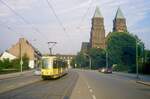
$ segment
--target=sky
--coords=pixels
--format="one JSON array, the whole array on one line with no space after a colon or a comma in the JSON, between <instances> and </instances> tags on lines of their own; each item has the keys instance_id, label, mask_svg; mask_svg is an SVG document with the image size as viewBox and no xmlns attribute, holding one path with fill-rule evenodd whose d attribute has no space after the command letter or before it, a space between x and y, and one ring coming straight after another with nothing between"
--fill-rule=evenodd
<instances>
[{"instance_id":1,"label":"sky","mask_svg":"<svg viewBox=\"0 0 150 99\"><path fill-rule=\"evenodd\" d=\"M26 38L28 41L42 53L49 53L48 47L51 46L46 43L50 41L54 41L58 43L53 47L53 53L58 54L75 54L80 51L82 42L88 42L90 37L91 24L91 20L93 16L96 6L98 6L104 18L104 23L106 32L106 36L112 30L113 20L117 11L118 7L120 7L126 19L127 23L128 31L138 36L145 44L145 49L150 49L150 0L48 0L53 10L49 6L47 0L0 0L0 53L5 51L18 41L19 38L22 37ZM55 15L54 12L52 12L55 11Z\"/></svg>"}]
</instances>

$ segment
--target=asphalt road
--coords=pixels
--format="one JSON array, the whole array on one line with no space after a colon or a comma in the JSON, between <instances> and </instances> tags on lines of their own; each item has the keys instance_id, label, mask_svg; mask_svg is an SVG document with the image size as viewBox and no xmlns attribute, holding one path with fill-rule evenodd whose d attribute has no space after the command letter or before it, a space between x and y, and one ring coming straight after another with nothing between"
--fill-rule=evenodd
<instances>
[{"instance_id":1,"label":"asphalt road","mask_svg":"<svg viewBox=\"0 0 150 99\"><path fill-rule=\"evenodd\" d=\"M73 71L70 72L66 75L60 78L61 79L51 80L44 80L46 81L40 80L34 83L20 87L16 89L11 90L0 94L0 99L69 99L69 97L75 84L78 77L78 74Z\"/></svg>"},{"instance_id":2,"label":"asphalt road","mask_svg":"<svg viewBox=\"0 0 150 99\"><path fill-rule=\"evenodd\" d=\"M129 78L122 76L118 76L115 74L107 74L99 73L98 71L84 70L70 70L68 74L64 76L59 79L53 80L48 80L44 81L39 77L41 76L36 76L29 74L22 76L14 78L4 79L6 80L0 80L0 90L5 89L9 89L12 85L17 86L21 83L26 83L33 80L37 80L35 82L31 84L27 84L14 89L11 89L4 92L0 92L0 99L150 99L150 86L143 85L135 82L135 80L131 78Z\"/></svg>"},{"instance_id":3,"label":"asphalt road","mask_svg":"<svg viewBox=\"0 0 150 99\"><path fill-rule=\"evenodd\" d=\"M150 99L150 86L148 86L136 83L135 80L129 79L131 78L126 78L122 76L117 76L113 74L107 74L99 73L98 71L80 70L76 70L77 73L78 71L79 77L78 81L75 87L71 96L71 99Z\"/></svg>"},{"instance_id":4,"label":"asphalt road","mask_svg":"<svg viewBox=\"0 0 150 99\"><path fill-rule=\"evenodd\" d=\"M0 79L0 93L3 93L12 89L13 89L26 85L30 84L34 82L42 80L41 79L41 77L39 76L35 76L33 73L33 71L29 71L31 72L27 72L23 74L19 74L19 76L17 73L17 75L13 77L8 77L7 79L7 77L4 79Z\"/></svg>"}]
</instances>

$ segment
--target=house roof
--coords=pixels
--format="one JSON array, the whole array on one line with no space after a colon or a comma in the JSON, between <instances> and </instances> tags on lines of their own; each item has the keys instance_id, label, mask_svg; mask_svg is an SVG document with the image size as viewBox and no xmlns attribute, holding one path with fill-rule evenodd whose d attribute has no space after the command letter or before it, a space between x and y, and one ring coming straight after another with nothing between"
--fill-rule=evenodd
<instances>
[{"instance_id":1,"label":"house roof","mask_svg":"<svg viewBox=\"0 0 150 99\"><path fill-rule=\"evenodd\" d=\"M82 42L81 50L87 50L89 47L89 42Z\"/></svg>"}]
</instances>

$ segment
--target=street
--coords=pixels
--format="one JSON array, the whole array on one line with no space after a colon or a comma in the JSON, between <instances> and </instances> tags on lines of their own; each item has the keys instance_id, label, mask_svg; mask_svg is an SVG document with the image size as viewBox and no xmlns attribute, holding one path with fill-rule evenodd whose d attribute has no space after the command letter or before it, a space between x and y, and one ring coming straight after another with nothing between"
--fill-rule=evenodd
<instances>
[{"instance_id":1,"label":"street","mask_svg":"<svg viewBox=\"0 0 150 99\"><path fill-rule=\"evenodd\" d=\"M77 74L73 72L69 72L68 74L59 79L53 80L47 80L43 81L43 80L39 78L40 80L28 85L26 85L22 87L8 91L0 94L0 99L62 99L64 97L65 99L69 99L66 97L69 97L71 91L76 81L78 76ZM1 86L1 81L0 84Z\"/></svg>"},{"instance_id":2,"label":"street","mask_svg":"<svg viewBox=\"0 0 150 99\"><path fill-rule=\"evenodd\" d=\"M118 76L115 74L104 74L94 70L87 70L71 69L68 74L58 79L54 80L47 80L43 81L40 77L41 76L33 76L32 74L31 79L29 75L24 77L12 78L1 80L0 81L0 86L1 90L5 89L5 87L4 86L8 84L9 85L14 83L19 84L22 80L24 83L28 81L26 80L39 79L33 83L22 86L9 90L0 93L0 99L149 99L150 95L150 86L143 85L135 82L135 80L133 79L122 76Z\"/></svg>"},{"instance_id":3,"label":"street","mask_svg":"<svg viewBox=\"0 0 150 99\"><path fill-rule=\"evenodd\" d=\"M117 76L113 74L104 74L100 73L97 71L82 70L78 70L79 76L78 82L76 86L73 91L71 99L149 99L150 97L150 86L147 86L136 83L135 80L130 79L122 76Z\"/></svg>"}]
</instances>

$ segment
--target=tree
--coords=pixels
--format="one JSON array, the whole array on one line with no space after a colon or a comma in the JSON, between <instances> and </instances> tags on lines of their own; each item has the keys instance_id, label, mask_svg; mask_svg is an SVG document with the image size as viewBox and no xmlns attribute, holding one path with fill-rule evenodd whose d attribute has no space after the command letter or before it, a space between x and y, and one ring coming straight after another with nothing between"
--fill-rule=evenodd
<instances>
[{"instance_id":1,"label":"tree","mask_svg":"<svg viewBox=\"0 0 150 99\"><path fill-rule=\"evenodd\" d=\"M88 50L88 54L91 58L92 62L92 69L97 69L102 67L106 67L106 55L105 50L98 48L92 48Z\"/></svg>"},{"instance_id":2,"label":"tree","mask_svg":"<svg viewBox=\"0 0 150 99\"><path fill-rule=\"evenodd\" d=\"M88 66L88 61L87 56L86 58L83 52L79 52L75 58L75 63L76 63L78 68L84 68Z\"/></svg>"},{"instance_id":3,"label":"tree","mask_svg":"<svg viewBox=\"0 0 150 99\"><path fill-rule=\"evenodd\" d=\"M117 66L120 66L121 67L120 70L123 71L135 72L136 68L136 40L140 41L137 36L135 36L129 33L121 32L122 33L116 32L112 32L114 33L111 33L107 39L107 47L109 59L109 65L112 66L113 64L117 64L118 65L115 67L119 68Z\"/></svg>"},{"instance_id":4,"label":"tree","mask_svg":"<svg viewBox=\"0 0 150 99\"><path fill-rule=\"evenodd\" d=\"M7 58L8 59L4 59L0 61L0 68L3 69L7 69L12 68L12 66L11 61Z\"/></svg>"},{"instance_id":5,"label":"tree","mask_svg":"<svg viewBox=\"0 0 150 99\"><path fill-rule=\"evenodd\" d=\"M26 54L22 57L23 63L23 69L29 69L29 59L27 55Z\"/></svg>"},{"instance_id":6,"label":"tree","mask_svg":"<svg viewBox=\"0 0 150 99\"><path fill-rule=\"evenodd\" d=\"M145 60L143 65L142 66L142 73L146 74L150 74L150 50L145 50Z\"/></svg>"}]
</instances>

